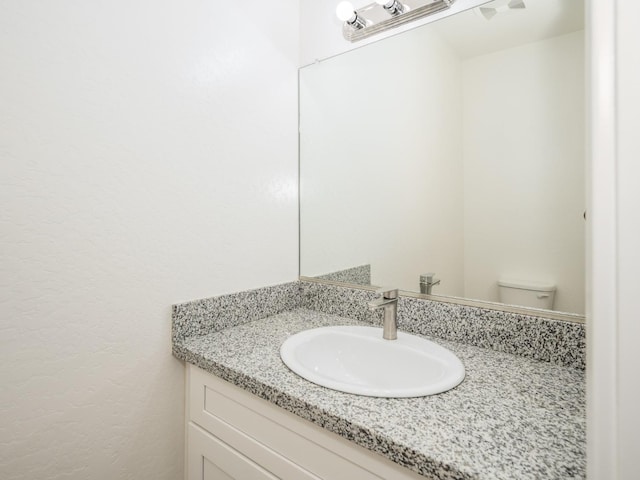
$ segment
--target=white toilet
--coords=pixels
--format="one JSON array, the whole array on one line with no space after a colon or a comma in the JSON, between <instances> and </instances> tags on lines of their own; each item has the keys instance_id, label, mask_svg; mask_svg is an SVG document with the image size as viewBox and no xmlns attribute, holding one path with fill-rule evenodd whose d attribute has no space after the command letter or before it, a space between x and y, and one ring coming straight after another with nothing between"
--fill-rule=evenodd
<instances>
[{"instance_id":1,"label":"white toilet","mask_svg":"<svg viewBox=\"0 0 640 480\"><path fill-rule=\"evenodd\" d=\"M542 283L503 278L498 281L500 303L528 307L552 310L556 290L556 286L549 283Z\"/></svg>"}]
</instances>

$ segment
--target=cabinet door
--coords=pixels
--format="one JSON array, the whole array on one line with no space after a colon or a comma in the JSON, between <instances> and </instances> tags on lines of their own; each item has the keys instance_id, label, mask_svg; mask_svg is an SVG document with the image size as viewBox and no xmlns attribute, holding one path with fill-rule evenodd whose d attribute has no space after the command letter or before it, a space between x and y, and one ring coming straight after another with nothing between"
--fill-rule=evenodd
<instances>
[{"instance_id":1,"label":"cabinet door","mask_svg":"<svg viewBox=\"0 0 640 480\"><path fill-rule=\"evenodd\" d=\"M207 458L203 456L202 458L203 462L203 480L234 480L233 477L228 475L222 470L214 464Z\"/></svg>"},{"instance_id":2,"label":"cabinet door","mask_svg":"<svg viewBox=\"0 0 640 480\"><path fill-rule=\"evenodd\" d=\"M188 480L277 480L277 478L245 456L190 422L188 430L188 440L189 444L188 455Z\"/></svg>"}]
</instances>

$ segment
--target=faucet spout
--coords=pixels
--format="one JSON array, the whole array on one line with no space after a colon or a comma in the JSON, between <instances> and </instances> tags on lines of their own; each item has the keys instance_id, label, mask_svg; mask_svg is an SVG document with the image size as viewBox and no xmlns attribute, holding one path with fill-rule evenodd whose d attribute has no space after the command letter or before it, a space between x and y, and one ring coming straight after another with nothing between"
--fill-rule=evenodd
<instances>
[{"instance_id":1,"label":"faucet spout","mask_svg":"<svg viewBox=\"0 0 640 480\"><path fill-rule=\"evenodd\" d=\"M397 339L397 313L398 289L390 288L382 288L375 291L382 296L367 303L370 310L376 310L380 308L384 308L383 319L383 338L389 340L393 340Z\"/></svg>"},{"instance_id":2,"label":"faucet spout","mask_svg":"<svg viewBox=\"0 0 640 480\"><path fill-rule=\"evenodd\" d=\"M368 303L369 309L373 311L377 309L397 302L397 298L395 299L386 299L381 297L373 300Z\"/></svg>"}]
</instances>

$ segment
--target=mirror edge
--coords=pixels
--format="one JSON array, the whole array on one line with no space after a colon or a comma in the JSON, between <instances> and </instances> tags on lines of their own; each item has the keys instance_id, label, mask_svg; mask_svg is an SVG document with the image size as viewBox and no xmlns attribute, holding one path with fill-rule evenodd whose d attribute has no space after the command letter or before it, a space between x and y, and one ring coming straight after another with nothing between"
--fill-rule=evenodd
<instances>
[{"instance_id":1,"label":"mirror edge","mask_svg":"<svg viewBox=\"0 0 640 480\"><path fill-rule=\"evenodd\" d=\"M530 308L492 302L447 296L433 295L429 295L408 291L400 290L400 295L406 297L478 308L498 311L537 317L559 321L582 324L586 323L585 316L580 314ZM299 281L329 285L367 291L376 291L377 287L321 279L299 275Z\"/></svg>"}]
</instances>

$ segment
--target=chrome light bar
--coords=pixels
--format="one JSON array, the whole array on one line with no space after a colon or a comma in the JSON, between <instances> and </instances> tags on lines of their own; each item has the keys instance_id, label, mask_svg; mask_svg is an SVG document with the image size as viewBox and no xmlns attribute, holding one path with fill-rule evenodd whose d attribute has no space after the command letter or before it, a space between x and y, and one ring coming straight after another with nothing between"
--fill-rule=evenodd
<instances>
[{"instance_id":1,"label":"chrome light bar","mask_svg":"<svg viewBox=\"0 0 640 480\"><path fill-rule=\"evenodd\" d=\"M389 29L395 28L401 25L447 9L452 5L455 0L397 0L403 9L397 9L386 8L379 2L373 3L356 10L354 9L352 18L360 19L361 23L357 25L351 22L345 20L343 24L343 35L345 39L351 42L355 42L366 38Z\"/></svg>"}]
</instances>

